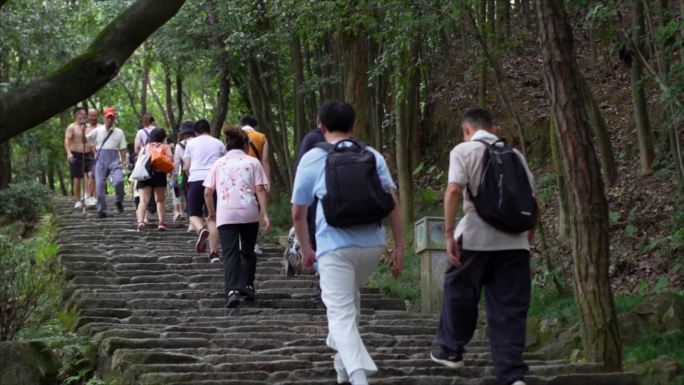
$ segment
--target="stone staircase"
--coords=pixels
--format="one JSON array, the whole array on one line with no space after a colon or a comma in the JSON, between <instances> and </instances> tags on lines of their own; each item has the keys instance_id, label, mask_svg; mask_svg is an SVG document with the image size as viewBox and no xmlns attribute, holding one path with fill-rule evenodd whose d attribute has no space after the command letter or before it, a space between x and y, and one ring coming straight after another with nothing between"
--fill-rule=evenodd
<instances>
[{"instance_id":1,"label":"stone staircase","mask_svg":"<svg viewBox=\"0 0 684 385\"><path fill-rule=\"evenodd\" d=\"M123 385L187 385L336 384L332 361L333 351L325 346L327 327L324 306L312 300L314 276L286 278L282 267L281 250L276 247L265 247L258 260L256 285L257 299L255 303L242 302L238 309L225 309L223 294L223 272L221 264L210 264L206 256L194 253L194 236L186 232L185 225L163 233L153 229L137 233L132 206L127 202L125 214L110 213L110 217L99 221L91 211L85 217L65 200L56 202L59 252L65 273L64 297L77 313L76 330L100 344L98 372L101 377ZM433 363L428 356L434 338L436 319L406 311L402 301L385 297L376 289L363 289L361 327L364 340L380 371L369 379L373 385L496 385L487 344L480 333L470 345L464 369L455 370ZM538 354L530 353L525 356L531 369L526 381L531 385L637 385L633 374L606 374L597 364L574 364L559 360L546 360Z\"/></svg>"}]
</instances>

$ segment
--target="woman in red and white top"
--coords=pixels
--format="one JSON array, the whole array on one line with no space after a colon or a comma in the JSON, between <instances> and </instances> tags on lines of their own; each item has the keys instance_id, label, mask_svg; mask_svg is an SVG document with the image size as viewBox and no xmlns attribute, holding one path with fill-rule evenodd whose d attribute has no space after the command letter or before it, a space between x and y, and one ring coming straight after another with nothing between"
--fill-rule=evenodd
<instances>
[{"instance_id":1,"label":"woman in red and white top","mask_svg":"<svg viewBox=\"0 0 684 385\"><path fill-rule=\"evenodd\" d=\"M254 300L255 291L254 284L256 265L256 256L254 249L259 229L259 217L260 209L263 216L264 230L270 230L270 220L268 214L267 190L268 181L260 161L246 154L249 139L242 130L233 128L224 129L227 153L214 163L203 183L206 203L209 213L209 219L215 221L218 228L224 266L225 292L228 308L239 306L239 298L241 294L248 300ZM214 207L214 192L216 192L217 205Z\"/></svg>"},{"instance_id":2,"label":"woman in red and white top","mask_svg":"<svg viewBox=\"0 0 684 385\"><path fill-rule=\"evenodd\" d=\"M136 187L140 195L140 203L137 208L137 228L139 232L145 229L144 219L147 217L148 205L154 191L157 208L157 214L159 219L158 228L159 231L166 231L167 227L164 221L165 217L165 201L167 182L167 173L154 170L151 175L150 179L137 182ZM162 146L168 157L172 160L172 154L169 146L165 144L166 134L165 130L161 128L154 128L150 133L150 141L144 147L140 154L150 154L153 148Z\"/></svg>"}]
</instances>

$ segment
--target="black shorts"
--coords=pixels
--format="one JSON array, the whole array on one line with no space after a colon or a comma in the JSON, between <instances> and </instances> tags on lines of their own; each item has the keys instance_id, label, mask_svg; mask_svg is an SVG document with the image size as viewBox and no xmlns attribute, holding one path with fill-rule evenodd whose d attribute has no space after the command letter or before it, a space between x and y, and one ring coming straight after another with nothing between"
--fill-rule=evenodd
<instances>
[{"instance_id":1,"label":"black shorts","mask_svg":"<svg viewBox=\"0 0 684 385\"><path fill-rule=\"evenodd\" d=\"M142 181L137 181L136 185L136 189L141 189L147 187L158 188L167 186L167 174L155 171L152 175L150 179Z\"/></svg>"},{"instance_id":2,"label":"black shorts","mask_svg":"<svg viewBox=\"0 0 684 385\"><path fill-rule=\"evenodd\" d=\"M188 216L207 217L208 213L205 201L204 194L204 190L203 181L194 181L188 183L187 198L187 212ZM217 198L216 192L214 192L214 208L216 208Z\"/></svg>"},{"instance_id":3,"label":"black shorts","mask_svg":"<svg viewBox=\"0 0 684 385\"><path fill-rule=\"evenodd\" d=\"M69 170L71 178L83 178L84 154L79 152L72 152L73 160L69 164ZM85 154L85 172L89 174L92 170L93 162L93 157L92 153Z\"/></svg>"}]
</instances>

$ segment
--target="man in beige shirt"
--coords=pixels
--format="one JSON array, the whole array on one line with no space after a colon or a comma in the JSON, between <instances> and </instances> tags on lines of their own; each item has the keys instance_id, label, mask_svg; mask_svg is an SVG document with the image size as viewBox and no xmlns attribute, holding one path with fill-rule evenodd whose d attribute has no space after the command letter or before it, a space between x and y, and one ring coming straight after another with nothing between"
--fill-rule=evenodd
<instances>
[{"instance_id":1,"label":"man in beige shirt","mask_svg":"<svg viewBox=\"0 0 684 385\"><path fill-rule=\"evenodd\" d=\"M74 120L65 130L64 144L68 162L70 175L72 179L74 206L76 208L82 208L84 203L81 196L81 185L85 177L85 195L84 199L87 206L93 206L91 191L89 188L92 179L93 147L87 143L86 136L91 130L86 124L86 110L82 107L77 107L73 113Z\"/></svg>"},{"instance_id":2,"label":"man in beige shirt","mask_svg":"<svg viewBox=\"0 0 684 385\"><path fill-rule=\"evenodd\" d=\"M478 308L481 292L485 290L487 313L487 324L495 373L500 382L507 385L525 385L523 378L529 369L522 359L525 342L526 320L530 302L531 282L529 244L533 235L533 230L514 233L504 232L483 219L477 212L471 193L477 194L483 171L483 156L490 146L499 140L489 112L479 107L466 112L462 120L464 141L451 150L447 188L445 194L445 234L448 254L451 264L444 277L444 289L443 306L437 333L438 346L431 351L432 360L451 368L462 368L465 346L472 338L477 324ZM508 174L495 174L499 187L499 196L504 197L500 186L504 178L513 177L520 187L530 184L526 197L535 209L533 178L523 156L519 152L506 150L501 159L515 163L515 171L524 168L524 172ZM464 216L455 227L456 213L462 195ZM519 214L530 215L526 211L518 210Z\"/></svg>"}]
</instances>

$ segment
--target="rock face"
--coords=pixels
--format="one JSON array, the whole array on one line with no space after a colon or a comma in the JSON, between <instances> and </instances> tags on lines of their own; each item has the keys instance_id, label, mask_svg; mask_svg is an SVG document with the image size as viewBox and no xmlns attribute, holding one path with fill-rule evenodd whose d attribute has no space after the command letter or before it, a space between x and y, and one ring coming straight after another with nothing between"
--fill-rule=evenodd
<instances>
[{"instance_id":1,"label":"rock face","mask_svg":"<svg viewBox=\"0 0 684 385\"><path fill-rule=\"evenodd\" d=\"M130 205L125 213L98 220L90 213L84 218L80 212L75 212L66 200L58 209L60 255L67 280L64 295L77 310L77 329L100 343L98 372L106 379L117 379L119 384L152 385L191 385L332 384L336 378L332 363L333 351L325 346L327 328L325 309L321 303L311 300L315 279L310 275L287 279L283 270L280 248L263 246L264 253L258 257L256 303L242 302L238 309L226 309L223 294L223 270L221 264L210 264L206 256L194 253L194 237L181 228L162 233L152 230L137 233ZM479 332L467 351L465 368L454 371L429 360L429 350L433 343L437 320L433 317L406 312L403 301L387 298L375 289L363 289L361 328L364 340L380 371L369 379L373 385L496 385L487 342ZM633 374L605 374L599 364L575 364L562 360L546 360L542 354L526 354L531 370L526 383L533 385L637 385Z\"/></svg>"},{"instance_id":2,"label":"rock face","mask_svg":"<svg viewBox=\"0 0 684 385\"><path fill-rule=\"evenodd\" d=\"M52 384L56 378L60 368L60 364L58 358L43 343L36 341L28 342L0 342L0 384L5 385L43 385Z\"/></svg>"}]
</instances>

